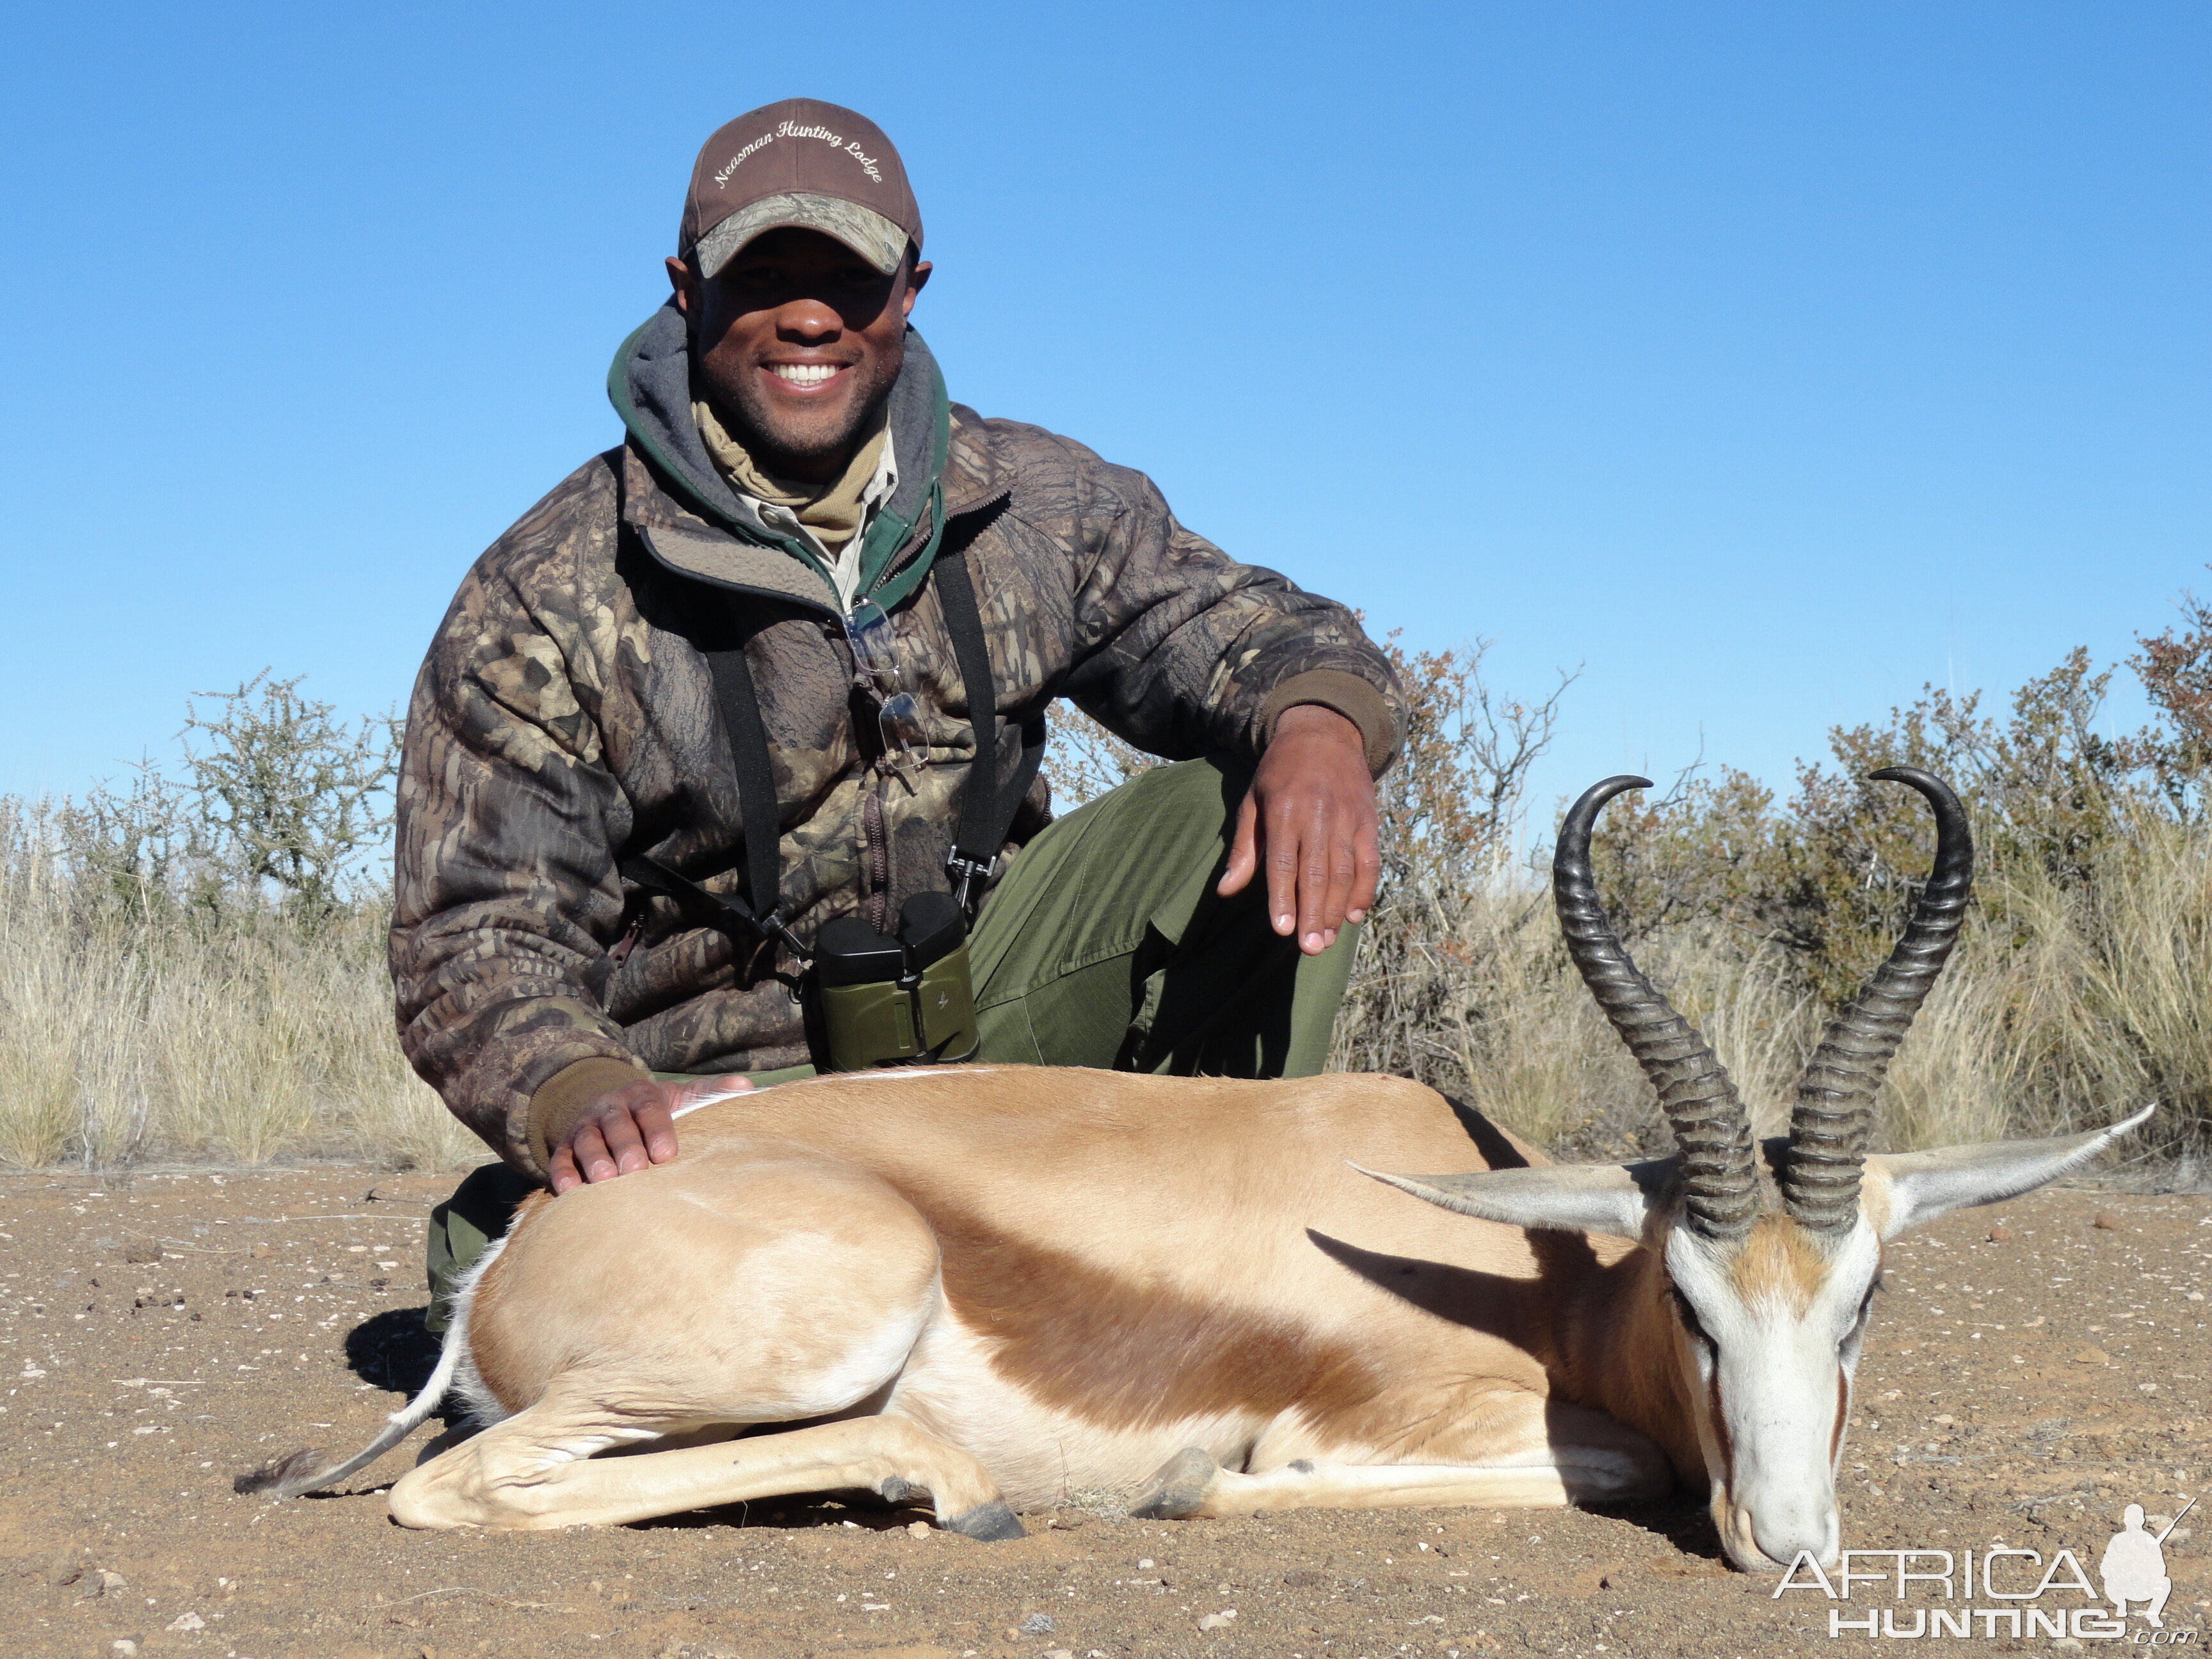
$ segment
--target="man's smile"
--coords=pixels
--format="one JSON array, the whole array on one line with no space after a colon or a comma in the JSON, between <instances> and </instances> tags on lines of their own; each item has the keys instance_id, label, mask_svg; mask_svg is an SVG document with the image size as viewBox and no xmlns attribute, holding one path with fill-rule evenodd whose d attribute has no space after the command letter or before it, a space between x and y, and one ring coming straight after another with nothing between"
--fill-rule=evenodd
<instances>
[{"instance_id":1,"label":"man's smile","mask_svg":"<svg viewBox=\"0 0 2212 1659\"><path fill-rule=\"evenodd\" d=\"M848 365L816 363L769 363L763 367L785 387L803 393L817 393L825 389Z\"/></svg>"}]
</instances>

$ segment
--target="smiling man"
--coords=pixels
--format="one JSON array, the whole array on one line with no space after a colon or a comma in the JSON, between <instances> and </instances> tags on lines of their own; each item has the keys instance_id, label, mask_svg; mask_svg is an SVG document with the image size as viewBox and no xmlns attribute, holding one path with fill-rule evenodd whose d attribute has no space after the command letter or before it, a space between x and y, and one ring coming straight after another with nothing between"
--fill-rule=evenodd
<instances>
[{"instance_id":1,"label":"smiling man","mask_svg":"<svg viewBox=\"0 0 2212 1659\"><path fill-rule=\"evenodd\" d=\"M795 99L738 118L710 137L693 169L665 304L617 353L609 389L627 434L524 515L470 571L428 655L410 708L391 955L403 1042L416 1069L523 1181L567 1189L675 1157L685 1079L727 1073L768 1084L829 1064L815 953L825 923L854 916L885 935L916 894L951 893L964 913L980 1059L1264 1077L1318 1070L1377 870L1374 782L1398 744L1401 696L1389 665L1347 612L1182 529L1149 480L1060 436L956 405L910 317L930 277L921 216L896 151L872 123L840 106ZM1037 768L1047 704L1063 696L1138 748L1171 760L1056 822ZM484 1229L489 1177L450 1206L454 1256Z\"/></svg>"}]
</instances>

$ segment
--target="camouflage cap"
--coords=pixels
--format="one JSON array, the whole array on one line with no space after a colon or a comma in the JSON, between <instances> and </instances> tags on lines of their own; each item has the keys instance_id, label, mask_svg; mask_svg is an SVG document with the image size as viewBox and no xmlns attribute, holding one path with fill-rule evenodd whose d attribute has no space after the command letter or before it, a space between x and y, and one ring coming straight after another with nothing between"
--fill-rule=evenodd
<instances>
[{"instance_id":1,"label":"camouflage cap","mask_svg":"<svg viewBox=\"0 0 2212 1659\"><path fill-rule=\"evenodd\" d=\"M709 137L696 161L679 231L678 254L705 276L713 276L746 244L768 230L789 227L817 230L844 244L887 276L896 270L910 240L918 249L923 238L921 217L900 157L880 128L853 111L819 100L792 98L733 118Z\"/></svg>"}]
</instances>

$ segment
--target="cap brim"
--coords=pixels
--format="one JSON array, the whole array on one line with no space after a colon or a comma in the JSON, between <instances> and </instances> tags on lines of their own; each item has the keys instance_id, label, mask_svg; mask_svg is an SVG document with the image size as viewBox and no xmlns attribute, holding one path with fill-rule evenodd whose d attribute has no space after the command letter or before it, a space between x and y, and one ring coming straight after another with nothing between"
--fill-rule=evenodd
<instances>
[{"instance_id":1,"label":"cap brim","mask_svg":"<svg viewBox=\"0 0 2212 1659\"><path fill-rule=\"evenodd\" d=\"M763 198L736 211L711 228L696 244L694 264L702 277L712 277L750 240L769 231L780 228L806 228L827 234L844 245L886 276L897 271L908 242L907 233L882 215L858 204L815 192L788 192Z\"/></svg>"}]
</instances>

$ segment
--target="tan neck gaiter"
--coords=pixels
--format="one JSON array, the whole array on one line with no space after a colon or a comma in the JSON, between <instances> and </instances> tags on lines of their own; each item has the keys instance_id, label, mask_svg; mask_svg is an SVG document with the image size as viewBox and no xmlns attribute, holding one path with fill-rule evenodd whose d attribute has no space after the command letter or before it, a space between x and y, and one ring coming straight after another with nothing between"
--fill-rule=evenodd
<instances>
[{"instance_id":1,"label":"tan neck gaiter","mask_svg":"<svg viewBox=\"0 0 2212 1659\"><path fill-rule=\"evenodd\" d=\"M729 433L708 402L694 400L695 422L711 459L734 489L765 502L787 508L830 550L838 550L859 531L864 511L863 495L873 480L882 455L888 426L888 401L875 411L852 459L840 477L825 486L778 478L759 468L746 448Z\"/></svg>"}]
</instances>

